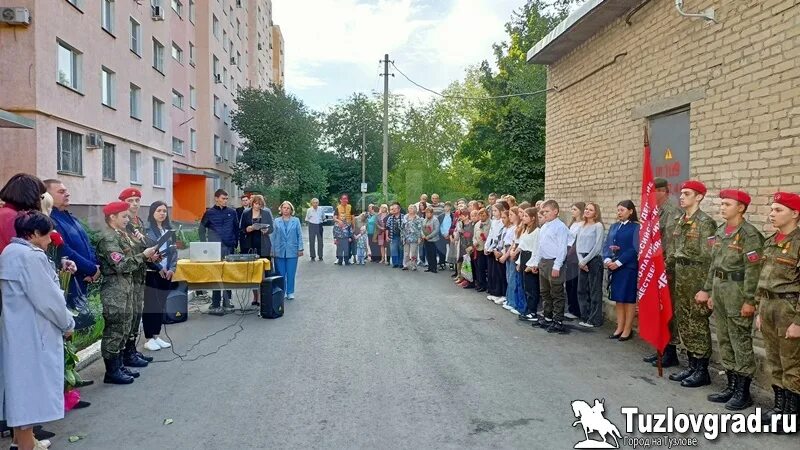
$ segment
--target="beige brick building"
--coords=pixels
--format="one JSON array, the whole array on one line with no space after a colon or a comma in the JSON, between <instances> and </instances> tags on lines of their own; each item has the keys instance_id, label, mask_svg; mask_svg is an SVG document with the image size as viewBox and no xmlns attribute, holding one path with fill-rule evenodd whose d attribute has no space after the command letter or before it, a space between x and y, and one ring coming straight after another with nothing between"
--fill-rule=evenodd
<instances>
[{"instance_id":1,"label":"beige brick building","mask_svg":"<svg viewBox=\"0 0 800 450\"><path fill-rule=\"evenodd\" d=\"M686 122L668 125L660 140L653 136L654 167L659 170L658 158L663 158L668 148L678 161L680 135L686 135L684 174L669 177L675 184L688 177L704 180L710 191L703 208L719 220L716 209L718 190L735 186L746 190L754 197L749 219L764 229L771 195L778 189L800 192L800 7L795 0L685 0L684 10L693 14L713 7L717 23L679 15L673 0L652 0L641 5L641 0L590 0L527 53L529 62L548 66L547 125L545 194L564 203L593 200L599 203L609 223L617 201L629 198L639 203L644 125L658 127L657 120L678 111ZM663 176L671 171L664 166Z\"/></svg>"},{"instance_id":2,"label":"beige brick building","mask_svg":"<svg viewBox=\"0 0 800 450\"><path fill-rule=\"evenodd\" d=\"M772 194L778 190L800 192L800 4L793 0L685 0L684 12L699 13L713 7L716 22L681 16L672 0L589 0L528 53L529 63L548 65L547 128L545 193L548 198L554 198L566 206L575 201L596 201L601 207L607 225L615 221L615 203L630 198L638 205L640 200L644 126L651 128L654 170L675 185L690 177L704 181L710 190L702 208L720 221L717 209L719 190L732 187L744 189L754 197L747 217L765 232L771 231L766 221ZM756 335L756 354L763 357L760 335ZM767 385L763 364L758 378Z\"/></svg>"}]
</instances>

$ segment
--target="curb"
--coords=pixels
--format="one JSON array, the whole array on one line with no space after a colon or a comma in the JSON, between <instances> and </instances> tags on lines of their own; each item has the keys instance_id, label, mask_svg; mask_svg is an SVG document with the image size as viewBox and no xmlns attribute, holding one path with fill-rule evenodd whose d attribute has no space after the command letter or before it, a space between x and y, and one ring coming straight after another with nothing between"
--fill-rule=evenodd
<instances>
[{"instance_id":1,"label":"curb","mask_svg":"<svg viewBox=\"0 0 800 450\"><path fill-rule=\"evenodd\" d=\"M78 352L78 361L76 365L76 370L80 371L84 369L100 358L101 354L100 351L101 341L99 340L88 347Z\"/></svg>"}]
</instances>

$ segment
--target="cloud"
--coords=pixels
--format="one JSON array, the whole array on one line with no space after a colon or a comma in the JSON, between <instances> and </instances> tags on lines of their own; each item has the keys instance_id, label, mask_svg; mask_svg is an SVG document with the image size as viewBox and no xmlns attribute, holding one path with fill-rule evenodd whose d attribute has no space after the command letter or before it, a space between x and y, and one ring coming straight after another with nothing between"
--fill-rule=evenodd
<instances>
[{"instance_id":1,"label":"cloud","mask_svg":"<svg viewBox=\"0 0 800 450\"><path fill-rule=\"evenodd\" d=\"M493 60L492 44L506 39L504 27L513 10L523 5L523 0L273 0L274 22L280 25L285 38L286 70L286 85L289 90L299 92L313 106L324 106L355 92L369 92L374 89L382 90L382 85L376 75L383 70L379 61L386 52L408 76L426 87L440 91L453 81L463 78L465 68L480 63L483 59ZM431 95L413 86L399 75L390 80L392 91L403 94L411 99L428 99Z\"/></svg>"}]
</instances>

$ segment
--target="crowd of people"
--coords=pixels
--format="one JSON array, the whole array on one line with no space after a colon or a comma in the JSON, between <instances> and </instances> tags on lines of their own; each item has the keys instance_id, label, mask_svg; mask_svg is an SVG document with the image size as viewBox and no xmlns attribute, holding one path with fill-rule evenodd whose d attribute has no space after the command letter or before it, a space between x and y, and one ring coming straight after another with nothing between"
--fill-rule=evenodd
<instances>
[{"instance_id":1,"label":"crowd of people","mask_svg":"<svg viewBox=\"0 0 800 450\"><path fill-rule=\"evenodd\" d=\"M139 352L140 324L145 337L143 348L152 352L171 347L171 343L161 337L166 298L180 286L173 279L178 263L176 239L166 203L160 200L151 202L145 221L140 215L142 192L134 187L124 189L115 201L102 207L105 223L93 243L82 222L70 212L70 194L66 185L58 179L41 180L33 175L21 173L11 177L0 192L0 374L0 425L13 429L13 447L25 450L47 448L53 433L42 430L40 424L63 418L65 410L90 406L86 401L71 402L80 387L92 384L92 380L67 380L65 370L65 342L71 339L74 331L92 327L95 319L87 298L90 285L97 283L104 322L100 351L105 365L104 383L119 385L132 383L154 358ZM300 221L294 216L294 206L287 201L281 205L278 219L273 218L262 195L247 196L248 204L237 211L227 207L228 194L222 189L215 192L215 203L201 218L199 232L202 240L220 242L223 256L237 250L271 259L277 272L285 277L287 298L294 299L294 277L298 259L303 253ZM232 310L229 292L214 291L210 314L221 315ZM260 302L255 290L253 304Z\"/></svg>"},{"instance_id":2,"label":"crowd of people","mask_svg":"<svg viewBox=\"0 0 800 450\"><path fill-rule=\"evenodd\" d=\"M635 204L629 199L617 203L615 222L606 230L598 204L577 202L569 206L569 225L561 220L561 208L555 200L517 203L515 196L490 194L487 200L441 202L439 195L421 195L419 202L403 207L398 203L368 206L362 214L355 214L345 194L336 207L333 232L337 265L364 264L366 260L411 272L423 266L428 273L451 269L455 285L487 294L486 299L550 333L565 334L569 330L564 321L576 321L579 327L593 329L603 325L604 288L614 307L616 326L609 338L622 342L633 339L638 297L640 225ZM756 370L753 346L753 326L762 332L774 397L774 406L765 412L765 418L798 413L800 398L800 195L780 191L773 195L769 221L775 233L766 238L744 217L752 199L744 190L721 190L719 212L724 222L719 225L699 207L708 193L705 184L692 179L680 186L680 208L671 202L667 179L656 179L654 184L668 285L672 300L671 341L663 352L662 367L679 367L677 347L681 344L687 352L688 366L668 376L683 387L693 388L710 385L709 362L712 353L710 317L714 309L721 363L728 378L724 390L708 395L708 401L722 403L730 410L741 410L754 405L749 389ZM320 223L316 206L307 213L306 221ZM657 366L659 354L645 356L644 362ZM308 229L320 239L319 227Z\"/></svg>"}]
</instances>

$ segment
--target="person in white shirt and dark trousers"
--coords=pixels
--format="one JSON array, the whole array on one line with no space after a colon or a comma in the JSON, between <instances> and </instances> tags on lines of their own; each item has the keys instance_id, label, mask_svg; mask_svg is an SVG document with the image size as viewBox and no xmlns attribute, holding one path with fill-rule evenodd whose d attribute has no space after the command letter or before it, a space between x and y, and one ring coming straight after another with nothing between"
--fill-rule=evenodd
<instances>
[{"instance_id":1,"label":"person in white shirt and dark trousers","mask_svg":"<svg viewBox=\"0 0 800 450\"><path fill-rule=\"evenodd\" d=\"M579 275L578 257L576 249L576 239L578 231L584 223L583 217L585 206L585 202L577 202L571 205L571 222L569 228L569 232L568 251L564 267L565 275L567 304L565 317L570 320L577 319L581 314L578 298L578 273Z\"/></svg>"},{"instance_id":2,"label":"person in white shirt and dark trousers","mask_svg":"<svg viewBox=\"0 0 800 450\"><path fill-rule=\"evenodd\" d=\"M542 206L542 215L544 222L539 234L539 254L532 258L528 265L534 268L534 272L538 271L540 284L540 291L543 308L544 321L540 322L542 327L547 329L548 333L567 333L563 324L565 304L564 272L563 267L567 253L567 246L569 239L569 228L558 218L559 206L555 200L547 200Z\"/></svg>"},{"instance_id":3,"label":"person in white shirt and dark trousers","mask_svg":"<svg viewBox=\"0 0 800 450\"><path fill-rule=\"evenodd\" d=\"M319 201L316 197L311 200L311 207L307 211L305 219L308 225L309 244L311 261L315 261L318 253L320 261L323 261L323 232L324 212L319 206Z\"/></svg>"},{"instance_id":4,"label":"person in white shirt and dark trousers","mask_svg":"<svg viewBox=\"0 0 800 450\"><path fill-rule=\"evenodd\" d=\"M520 269L520 274L523 278L523 288L526 299L526 311L520 311L519 320L534 322L534 324L539 321L538 314L538 308L540 301L540 292L539 277L527 264L538 252L539 243L538 208L526 208L522 215L522 226L524 230L519 240L519 244L520 254L516 263Z\"/></svg>"},{"instance_id":5,"label":"person in white shirt and dark trousers","mask_svg":"<svg viewBox=\"0 0 800 450\"><path fill-rule=\"evenodd\" d=\"M577 232L575 244L579 267L577 292L580 308L580 326L591 328L598 327L603 324L603 302L602 298L603 278L603 264L601 255L604 241L604 229L599 206L595 203L589 202L585 207L583 215L584 221Z\"/></svg>"}]
</instances>

